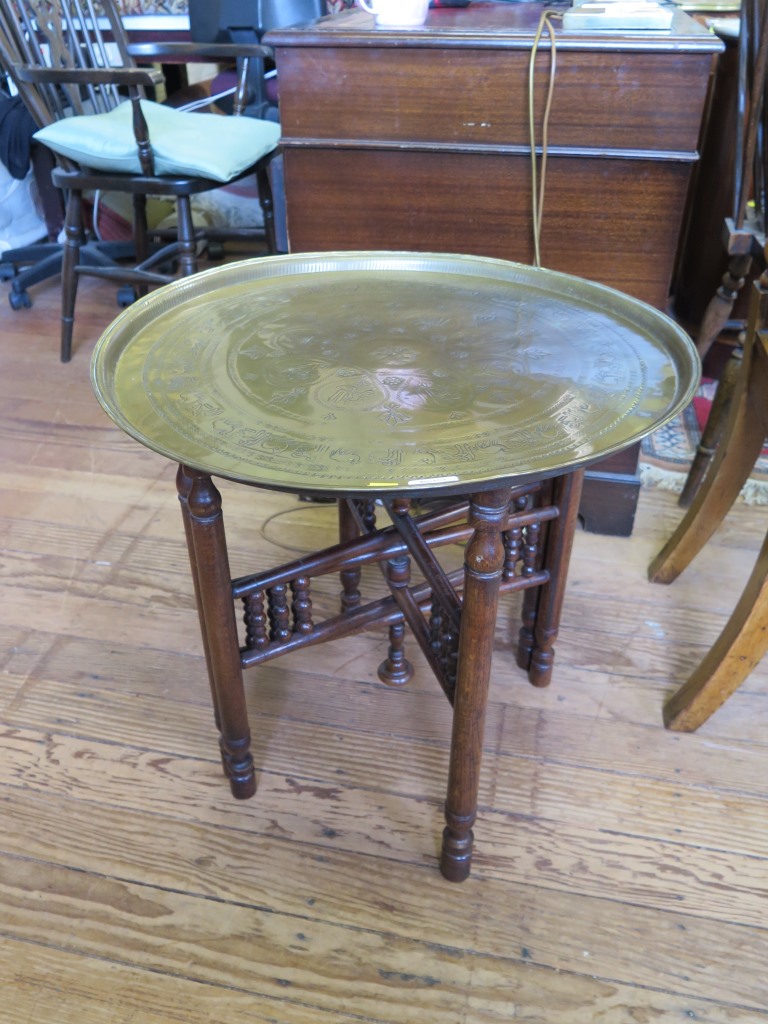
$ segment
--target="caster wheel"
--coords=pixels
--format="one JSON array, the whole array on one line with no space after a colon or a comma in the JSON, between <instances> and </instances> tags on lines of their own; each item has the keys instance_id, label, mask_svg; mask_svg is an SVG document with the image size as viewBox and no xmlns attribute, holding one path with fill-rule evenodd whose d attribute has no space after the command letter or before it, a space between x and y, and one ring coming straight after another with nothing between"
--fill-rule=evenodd
<instances>
[{"instance_id":1,"label":"caster wheel","mask_svg":"<svg viewBox=\"0 0 768 1024\"><path fill-rule=\"evenodd\" d=\"M117 296L117 303L121 308L125 308L134 303L137 298L137 294L135 288L129 285L118 287Z\"/></svg>"},{"instance_id":2,"label":"caster wheel","mask_svg":"<svg viewBox=\"0 0 768 1024\"><path fill-rule=\"evenodd\" d=\"M24 308L30 308L32 304L32 300L27 291L23 291L17 292L13 290L9 292L9 301L12 309L17 310Z\"/></svg>"},{"instance_id":3,"label":"caster wheel","mask_svg":"<svg viewBox=\"0 0 768 1024\"><path fill-rule=\"evenodd\" d=\"M15 277L17 272L16 267L10 263L0 263L0 281L8 281Z\"/></svg>"}]
</instances>

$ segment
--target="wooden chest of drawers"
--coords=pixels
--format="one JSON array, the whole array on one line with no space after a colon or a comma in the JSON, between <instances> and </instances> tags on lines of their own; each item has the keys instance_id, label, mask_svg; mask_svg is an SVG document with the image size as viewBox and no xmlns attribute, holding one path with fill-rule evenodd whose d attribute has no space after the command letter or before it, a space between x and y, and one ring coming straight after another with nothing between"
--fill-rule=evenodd
<instances>
[{"instance_id":1,"label":"wooden chest of drawers","mask_svg":"<svg viewBox=\"0 0 768 1024\"><path fill-rule=\"evenodd\" d=\"M542 3L473 3L469 8L432 10L423 29L403 31L375 29L372 17L360 10L269 33L266 40L276 51L284 153L289 245L292 251L375 249L457 252L533 262L531 143L528 104L530 56ZM691 170L698 157L697 147L713 59L723 46L717 38L680 12L669 32L575 34L556 29L556 71L547 143L546 193L540 238L542 265L614 286L663 310L666 306ZM587 528L621 535L631 532L638 489L636 448L589 473L581 512ZM533 102L538 151L551 56L546 32L536 57Z\"/></svg>"}]
</instances>

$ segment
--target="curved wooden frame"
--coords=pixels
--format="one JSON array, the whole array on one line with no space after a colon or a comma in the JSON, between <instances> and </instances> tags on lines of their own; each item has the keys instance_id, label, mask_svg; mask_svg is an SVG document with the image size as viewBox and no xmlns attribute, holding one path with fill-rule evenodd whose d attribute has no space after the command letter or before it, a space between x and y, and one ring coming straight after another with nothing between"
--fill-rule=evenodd
<instances>
[{"instance_id":1,"label":"curved wooden frame","mask_svg":"<svg viewBox=\"0 0 768 1024\"><path fill-rule=\"evenodd\" d=\"M768 295L763 278L755 285L743 358L724 433L711 466L693 503L675 532L648 569L651 582L670 583L685 569L720 525L751 473L768 435L768 332L757 329L757 324L765 323ZM665 725L675 731L694 731L713 714L744 681L768 650L768 539L767 535L748 582L730 619L704 659L684 685L668 701L664 710Z\"/></svg>"}]
</instances>

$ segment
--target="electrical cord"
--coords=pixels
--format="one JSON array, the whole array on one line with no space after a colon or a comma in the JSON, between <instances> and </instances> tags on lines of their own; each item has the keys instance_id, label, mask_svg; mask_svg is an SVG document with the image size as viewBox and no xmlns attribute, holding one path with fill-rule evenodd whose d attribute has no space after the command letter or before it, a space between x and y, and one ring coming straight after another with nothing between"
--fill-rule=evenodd
<instances>
[{"instance_id":1,"label":"electrical cord","mask_svg":"<svg viewBox=\"0 0 768 1024\"><path fill-rule=\"evenodd\" d=\"M545 10L542 14L534 37L529 64L528 89L528 108L531 162L531 189L534 256L534 265L541 268L540 235L544 207L549 121L553 96L556 71L556 39L552 21L562 19L562 14L551 10ZM537 167L536 142L536 130L534 104L534 89L535 63L541 37L546 29L549 36L550 44L550 62L546 100L542 124L541 167Z\"/></svg>"},{"instance_id":2,"label":"electrical cord","mask_svg":"<svg viewBox=\"0 0 768 1024\"><path fill-rule=\"evenodd\" d=\"M219 100L235 93L237 87L231 87L210 96L205 96L199 99L191 101L184 105L176 109L183 111L192 111L212 104Z\"/></svg>"},{"instance_id":3,"label":"electrical cord","mask_svg":"<svg viewBox=\"0 0 768 1024\"><path fill-rule=\"evenodd\" d=\"M99 241L103 241L98 223L102 189L97 189L94 194L92 214L92 227L95 238Z\"/></svg>"}]
</instances>

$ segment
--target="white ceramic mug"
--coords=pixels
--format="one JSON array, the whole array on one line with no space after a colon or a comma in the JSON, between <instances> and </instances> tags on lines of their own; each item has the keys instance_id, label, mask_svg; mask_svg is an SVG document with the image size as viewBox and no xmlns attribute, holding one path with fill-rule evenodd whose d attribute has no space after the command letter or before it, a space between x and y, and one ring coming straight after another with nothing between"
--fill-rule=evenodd
<instances>
[{"instance_id":1,"label":"white ceramic mug","mask_svg":"<svg viewBox=\"0 0 768 1024\"><path fill-rule=\"evenodd\" d=\"M424 24L427 16L429 0L356 0L360 7L374 15L376 25L383 27L417 27Z\"/></svg>"}]
</instances>

